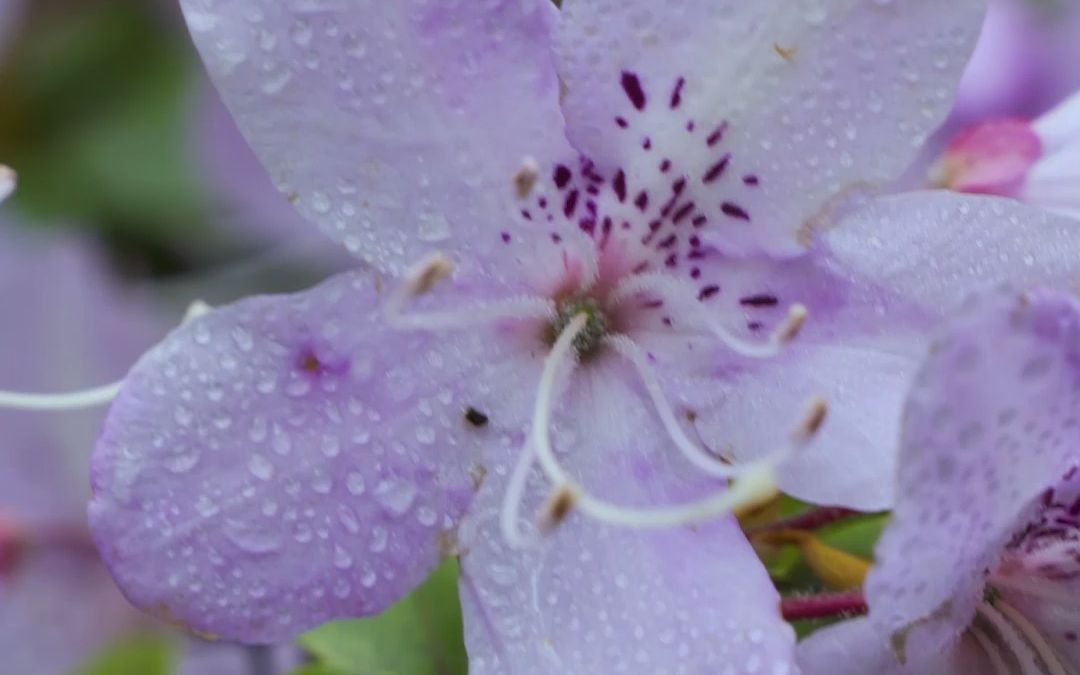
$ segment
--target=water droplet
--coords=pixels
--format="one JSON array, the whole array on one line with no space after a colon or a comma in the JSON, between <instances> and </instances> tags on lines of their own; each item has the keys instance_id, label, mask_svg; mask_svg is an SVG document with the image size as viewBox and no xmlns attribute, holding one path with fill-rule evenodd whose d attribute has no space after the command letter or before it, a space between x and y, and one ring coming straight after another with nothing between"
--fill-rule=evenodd
<instances>
[{"instance_id":1,"label":"water droplet","mask_svg":"<svg viewBox=\"0 0 1080 675\"><path fill-rule=\"evenodd\" d=\"M355 496L360 496L365 492L366 486L363 476L359 473L355 472L350 472L347 477L346 484L349 493Z\"/></svg>"},{"instance_id":2,"label":"water droplet","mask_svg":"<svg viewBox=\"0 0 1080 675\"><path fill-rule=\"evenodd\" d=\"M379 553L385 550L387 546L389 536L388 532L384 527L376 526L372 531L372 538L368 548L373 552Z\"/></svg>"},{"instance_id":3,"label":"water droplet","mask_svg":"<svg viewBox=\"0 0 1080 675\"><path fill-rule=\"evenodd\" d=\"M272 464L267 458L260 454L256 453L251 456L248 465L250 472L257 478L264 480L268 480L274 475L274 468Z\"/></svg>"},{"instance_id":4,"label":"water droplet","mask_svg":"<svg viewBox=\"0 0 1080 675\"><path fill-rule=\"evenodd\" d=\"M408 481L397 478L392 478L381 481L375 488L375 498L385 510L395 515L401 515L407 512L412 505L417 493L416 485Z\"/></svg>"},{"instance_id":5,"label":"water droplet","mask_svg":"<svg viewBox=\"0 0 1080 675\"><path fill-rule=\"evenodd\" d=\"M339 545L335 547L334 562L335 567L342 570L349 569L353 563L352 557L346 549Z\"/></svg>"}]
</instances>

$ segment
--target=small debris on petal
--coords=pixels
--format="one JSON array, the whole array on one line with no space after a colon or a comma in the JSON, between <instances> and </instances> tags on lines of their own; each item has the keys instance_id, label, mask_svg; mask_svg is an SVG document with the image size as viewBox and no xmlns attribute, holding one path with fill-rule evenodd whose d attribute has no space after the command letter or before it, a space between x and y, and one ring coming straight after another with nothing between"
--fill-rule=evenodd
<instances>
[{"instance_id":1,"label":"small debris on petal","mask_svg":"<svg viewBox=\"0 0 1080 675\"><path fill-rule=\"evenodd\" d=\"M523 200L528 198L531 194L535 186L540 174L540 169L539 165L535 159L531 157L525 157L520 168L513 178L514 187L518 198Z\"/></svg>"}]
</instances>

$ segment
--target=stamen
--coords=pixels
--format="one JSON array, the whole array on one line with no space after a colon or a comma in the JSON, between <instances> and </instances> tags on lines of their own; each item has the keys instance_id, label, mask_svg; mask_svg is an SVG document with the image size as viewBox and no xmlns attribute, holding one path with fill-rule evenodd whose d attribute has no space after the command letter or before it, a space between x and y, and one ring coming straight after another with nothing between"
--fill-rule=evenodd
<instances>
[{"instance_id":1,"label":"stamen","mask_svg":"<svg viewBox=\"0 0 1080 675\"><path fill-rule=\"evenodd\" d=\"M764 343L750 342L735 335L718 321L697 299L695 288L678 278L660 274L640 274L629 276L620 283L612 293L610 303L614 306L642 292L648 292L659 296L671 306L683 305L700 309L697 315L723 344L737 354L747 358L761 359L775 357L784 346L798 335L808 316L808 309L803 304L794 304L789 307L787 318Z\"/></svg>"},{"instance_id":2,"label":"stamen","mask_svg":"<svg viewBox=\"0 0 1080 675\"><path fill-rule=\"evenodd\" d=\"M120 380L110 384L86 390L55 394L37 394L7 391L0 391L0 408L5 408L28 411L58 411L83 409L107 404L114 400L121 390L124 380Z\"/></svg>"},{"instance_id":3,"label":"stamen","mask_svg":"<svg viewBox=\"0 0 1080 675\"><path fill-rule=\"evenodd\" d=\"M984 602L979 605L977 611L995 630L1022 670L1022 675L1044 675L1040 670L1036 661L1036 656L1029 645L1017 630L995 606ZM1065 671L1053 675L1069 675Z\"/></svg>"},{"instance_id":4,"label":"stamen","mask_svg":"<svg viewBox=\"0 0 1080 675\"><path fill-rule=\"evenodd\" d=\"M76 410L106 405L113 401L122 389L124 378L112 383L88 389L54 394L41 394L0 390L0 408L4 408L28 411L55 411ZM211 311L211 306L200 300L196 300L190 305L181 321L181 326ZM4 167L0 167L1 174Z\"/></svg>"},{"instance_id":5,"label":"stamen","mask_svg":"<svg viewBox=\"0 0 1080 675\"><path fill-rule=\"evenodd\" d=\"M384 306L384 312L387 322L393 327L404 330L439 330L471 327L504 319L552 319L555 315L555 304L546 298L525 296L471 306L449 311L409 314L404 315L403 311L408 302L429 292L436 285L450 276L454 268L452 262L441 253L434 253L423 260L406 274L403 282Z\"/></svg>"},{"instance_id":6,"label":"stamen","mask_svg":"<svg viewBox=\"0 0 1080 675\"><path fill-rule=\"evenodd\" d=\"M527 156L523 160L520 168L513 178L513 181L517 197L522 200L527 199L530 195L538 179L540 172L540 167L536 160L531 156Z\"/></svg>"},{"instance_id":7,"label":"stamen","mask_svg":"<svg viewBox=\"0 0 1080 675\"><path fill-rule=\"evenodd\" d=\"M536 538L528 536L522 533L519 527L519 509L524 496L529 474L533 466L534 454L530 441L526 440L510 477L500 511L500 526L504 539L511 548L520 549L525 548L536 543Z\"/></svg>"},{"instance_id":8,"label":"stamen","mask_svg":"<svg viewBox=\"0 0 1080 675\"><path fill-rule=\"evenodd\" d=\"M969 630L980 646L987 655L994 669L996 675L1011 675L1008 665L1005 662L997 646L987 634L981 629L977 627L972 627Z\"/></svg>"},{"instance_id":9,"label":"stamen","mask_svg":"<svg viewBox=\"0 0 1080 675\"><path fill-rule=\"evenodd\" d=\"M17 176L14 170L4 165L0 165L0 202L4 201L14 193L17 183Z\"/></svg>"},{"instance_id":10,"label":"stamen","mask_svg":"<svg viewBox=\"0 0 1080 675\"><path fill-rule=\"evenodd\" d=\"M1055 651L1042 634L1031 622L1010 604L1000 597L994 601L992 606L1003 614L1025 636L1037 655L1048 668L1051 675L1070 675Z\"/></svg>"},{"instance_id":11,"label":"stamen","mask_svg":"<svg viewBox=\"0 0 1080 675\"><path fill-rule=\"evenodd\" d=\"M1009 589L1055 605L1055 606L1075 612L1080 611L1080 599L1073 594L1063 593L1060 584L1032 578L1019 579L1014 576L995 574L990 577L990 583L996 587L1004 587Z\"/></svg>"},{"instance_id":12,"label":"stamen","mask_svg":"<svg viewBox=\"0 0 1080 675\"><path fill-rule=\"evenodd\" d=\"M540 512L538 523L541 532L547 534L560 525L573 509L578 500L577 490L569 484L561 485L552 493Z\"/></svg>"}]
</instances>

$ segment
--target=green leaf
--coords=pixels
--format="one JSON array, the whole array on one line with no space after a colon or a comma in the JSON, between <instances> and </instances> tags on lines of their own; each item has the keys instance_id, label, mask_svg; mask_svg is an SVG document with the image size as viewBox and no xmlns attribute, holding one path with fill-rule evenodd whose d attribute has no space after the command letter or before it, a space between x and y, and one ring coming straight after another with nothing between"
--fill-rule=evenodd
<instances>
[{"instance_id":1,"label":"green leaf","mask_svg":"<svg viewBox=\"0 0 1080 675\"><path fill-rule=\"evenodd\" d=\"M367 619L332 622L302 636L299 641L327 671L313 671L318 675L465 675L468 669L463 637L459 599L457 593L457 563L452 560L441 567L409 596L379 616Z\"/></svg>"},{"instance_id":2,"label":"green leaf","mask_svg":"<svg viewBox=\"0 0 1080 675\"><path fill-rule=\"evenodd\" d=\"M86 664L74 671L74 675L168 675L172 672L173 654L173 644L167 637L159 635L141 634L127 637L110 645L96 655Z\"/></svg>"}]
</instances>

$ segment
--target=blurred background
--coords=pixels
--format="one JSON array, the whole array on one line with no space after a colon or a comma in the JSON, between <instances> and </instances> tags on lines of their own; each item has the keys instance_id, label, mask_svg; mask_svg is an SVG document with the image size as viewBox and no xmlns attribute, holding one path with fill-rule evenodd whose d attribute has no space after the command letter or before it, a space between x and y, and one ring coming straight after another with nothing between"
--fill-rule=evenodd
<instances>
[{"instance_id":1,"label":"blurred background","mask_svg":"<svg viewBox=\"0 0 1080 675\"><path fill-rule=\"evenodd\" d=\"M0 389L49 392L83 388L116 380L179 320L193 300L219 304L247 295L301 289L350 264L344 254L299 220L260 169L207 80L185 32L175 0L0 0L0 162L19 172L16 195L0 209ZM87 538L84 521L88 458L102 413L0 413L0 673L16 675L155 675L162 674L449 675L466 672L452 567L444 568L404 602L379 618L330 625L304 636L294 645L255 649L200 640L131 610L113 587ZM906 179L910 185L926 184L926 170L951 137L973 123L999 116L1036 117L1080 86L1080 0L993 0L993 10L950 121ZM865 537L851 546L869 551Z\"/></svg>"}]
</instances>

